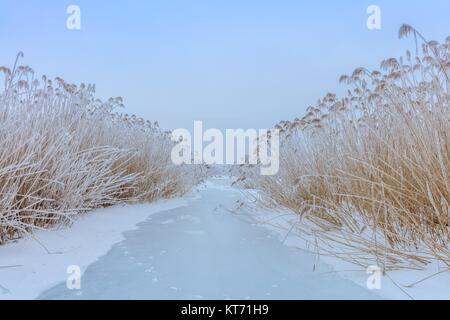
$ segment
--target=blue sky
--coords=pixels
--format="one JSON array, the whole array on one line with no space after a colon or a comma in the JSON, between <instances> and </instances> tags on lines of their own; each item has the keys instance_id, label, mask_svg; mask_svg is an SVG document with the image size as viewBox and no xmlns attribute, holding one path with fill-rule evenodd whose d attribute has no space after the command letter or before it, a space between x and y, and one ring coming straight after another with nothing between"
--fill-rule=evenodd
<instances>
[{"instance_id":1,"label":"blue sky","mask_svg":"<svg viewBox=\"0 0 450 320\"><path fill-rule=\"evenodd\" d=\"M267 128L279 121L302 115L307 106L326 93L343 90L336 79L360 66L376 68L384 57L398 56L413 45L412 40L398 40L397 33L399 26L405 22L413 25L430 39L442 40L450 34L450 0L407 1L351 0L305 1L226 0L220 1L126 0L78 0L66 1L44 0L0 0L0 65L11 65L18 50L26 53L23 63L31 66L38 73L61 77L72 83L96 83L99 97L124 96L126 112L137 114L151 120L158 120L163 128L172 129L183 127L191 128L194 120L204 120L205 127L228 128ZM71 3L81 7L82 30L72 32L66 28L66 9ZM366 8L372 4L380 5L382 17L382 30L371 31L366 28Z\"/></svg>"}]
</instances>

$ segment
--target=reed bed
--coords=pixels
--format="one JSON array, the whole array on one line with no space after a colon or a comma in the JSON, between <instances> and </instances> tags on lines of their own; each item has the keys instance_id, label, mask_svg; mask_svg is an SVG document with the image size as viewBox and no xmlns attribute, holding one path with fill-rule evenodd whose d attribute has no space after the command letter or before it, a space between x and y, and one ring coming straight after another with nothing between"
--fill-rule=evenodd
<instances>
[{"instance_id":1,"label":"reed bed","mask_svg":"<svg viewBox=\"0 0 450 320\"><path fill-rule=\"evenodd\" d=\"M0 77L4 76L4 85L0 98L0 244L16 239L37 229L48 228L71 222L78 215L93 209L112 205L126 201L151 201L183 194L193 185L198 177L195 170L173 165L170 156L172 145L169 133L161 131L156 123L152 123L136 117L119 113L122 103L121 97L103 102L95 98L95 86L82 84L77 87L57 77L53 82L45 77L37 78L33 70L26 66L17 66L20 53L13 68L0 67Z\"/></svg>"},{"instance_id":2,"label":"reed bed","mask_svg":"<svg viewBox=\"0 0 450 320\"><path fill-rule=\"evenodd\" d=\"M358 68L350 75L341 75L340 82L348 85L348 93L341 99L331 92L307 109L306 115L293 121L284 121L275 126L282 131L282 138L279 175L271 177L259 176L248 171L241 181L263 191L262 204L269 206L285 206L302 217L294 228L322 254L333 255L362 266L378 265L385 270L404 268L421 269L437 259L444 268L450 268L449 228L450 180L450 115L449 110L450 36L442 43L427 40L410 25L400 27L399 37L414 36L416 43L415 50L398 59L390 58L382 61L380 70L369 71L365 68Z\"/></svg>"}]
</instances>

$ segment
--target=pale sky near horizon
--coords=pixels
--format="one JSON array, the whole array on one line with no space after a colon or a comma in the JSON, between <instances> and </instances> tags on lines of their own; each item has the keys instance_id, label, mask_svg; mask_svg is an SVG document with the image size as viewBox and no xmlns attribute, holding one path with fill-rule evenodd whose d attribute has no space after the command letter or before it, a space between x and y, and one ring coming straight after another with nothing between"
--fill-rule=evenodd
<instances>
[{"instance_id":1,"label":"pale sky near horizon","mask_svg":"<svg viewBox=\"0 0 450 320\"><path fill-rule=\"evenodd\" d=\"M413 46L413 40L398 40L398 27L405 22L414 26L430 39L442 41L450 34L450 0L395 0L322 1L208 0L175 1L171 0L70 0L0 0L0 65L11 66L18 51L26 53L22 63L29 65L39 74L45 74L51 77L59 76L72 83L96 83L98 97L123 96L127 113L135 113L149 120L158 120L164 129L191 128L195 120L203 120L205 128L269 128L279 121L301 116L306 108L326 93L342 90L338 82L339 76L361 66L376 69L383 58L399 55ZM366 9L371 3L381 7L382 29L370 31L366 26ZM81 30L67 30L66 25L66 9L71 3L81 7Z\"/></svg>"}]
</instances>

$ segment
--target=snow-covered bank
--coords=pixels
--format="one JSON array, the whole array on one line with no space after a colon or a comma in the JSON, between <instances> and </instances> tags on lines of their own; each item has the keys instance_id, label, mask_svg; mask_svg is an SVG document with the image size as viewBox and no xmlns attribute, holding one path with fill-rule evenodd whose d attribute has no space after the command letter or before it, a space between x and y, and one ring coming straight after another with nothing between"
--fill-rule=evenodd
<instances>
[{"instance_id":1,"label":"snow-covered bank","mask_svg":"<svg viewBox=\"0 0 450 320\"><path fill-rule=\"evenodd\" d=\"M374 293L386 299L405 300L413 299L420 300L445 300L450 299L450 273L444 266L437 262L427 265L426 270L407 270L389 271L386 276L381 277L381 289L377 289L373 290ZM303 250L314 252L314 245L306 240L295 231L295 224L299 223L299 217L294 213L286 209L277 211L250 206L246 206L244 210L258 223L275 233L286 246L294 247ZM334 257L320 255L315 263L319 264L326 264L332 266L334 270L333 272L343 278L350 280L359 285L366 288L369 275L366 269ZM250 193L256 192L251 189Z\"/></svg>"},{"instance_id":2,"label":"snow-covered bank","mask_svg":"<svg viewBox=\"0 0 450 320\"><path fill-rule=\"evenodd\" d=\"M92 263L108 252L111 247L124 239L123 232L135 229L137 224L147 219L150 215L172 209L182 207L187 205L186 197L177 199L163 200L150 204L127 206L117 206L109 208L96 210L79 218L72 226L61 228L57 230L39 231L33 235L34 239L30 237L0 247L0 299L34 299L43 291L67 279L67 266L78 265L82 272Z\"/></svg>"}]
</instances>

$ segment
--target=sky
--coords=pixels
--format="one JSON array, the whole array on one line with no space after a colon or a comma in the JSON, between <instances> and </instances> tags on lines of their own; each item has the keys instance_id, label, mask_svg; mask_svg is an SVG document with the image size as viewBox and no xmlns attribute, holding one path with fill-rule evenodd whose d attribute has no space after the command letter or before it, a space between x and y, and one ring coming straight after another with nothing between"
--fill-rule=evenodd
<instances>
[{"instance_id":1,"label":"sky","mask_svg":"<svg viewBox=\"0 0 450 320\"><path fill-rule=\"evenodd\" d=\"M126 107L124 112L138 115L152 121L157 120L163 129L192 128L194 120L202 120L206 128L270 128L279 121L302 116L307 107L328 92L342 92L345 88L338 84L339 75L351 73L357 67L378 68L380 60L389 57L398 57L407 49L414 48L413 39L398 40L398 29L402 23L409 23L430 39L442 41L450 34L450 0L394 0L340 0L305 1L299 0L187 0L183 1L167 0L0 0L0 65L12 66L17 52L23 51L25 55L21 62L32 67L38 73L53 77L59 76L71 83L96 83L98 98L123 96ZM73 4L81 8L81 30L70 30L66 27L67 7ZM369 16L366 11L369 5L378 5L381 10L381 30L369 30L365 24Z\"/></svg>"}]
</instances>

